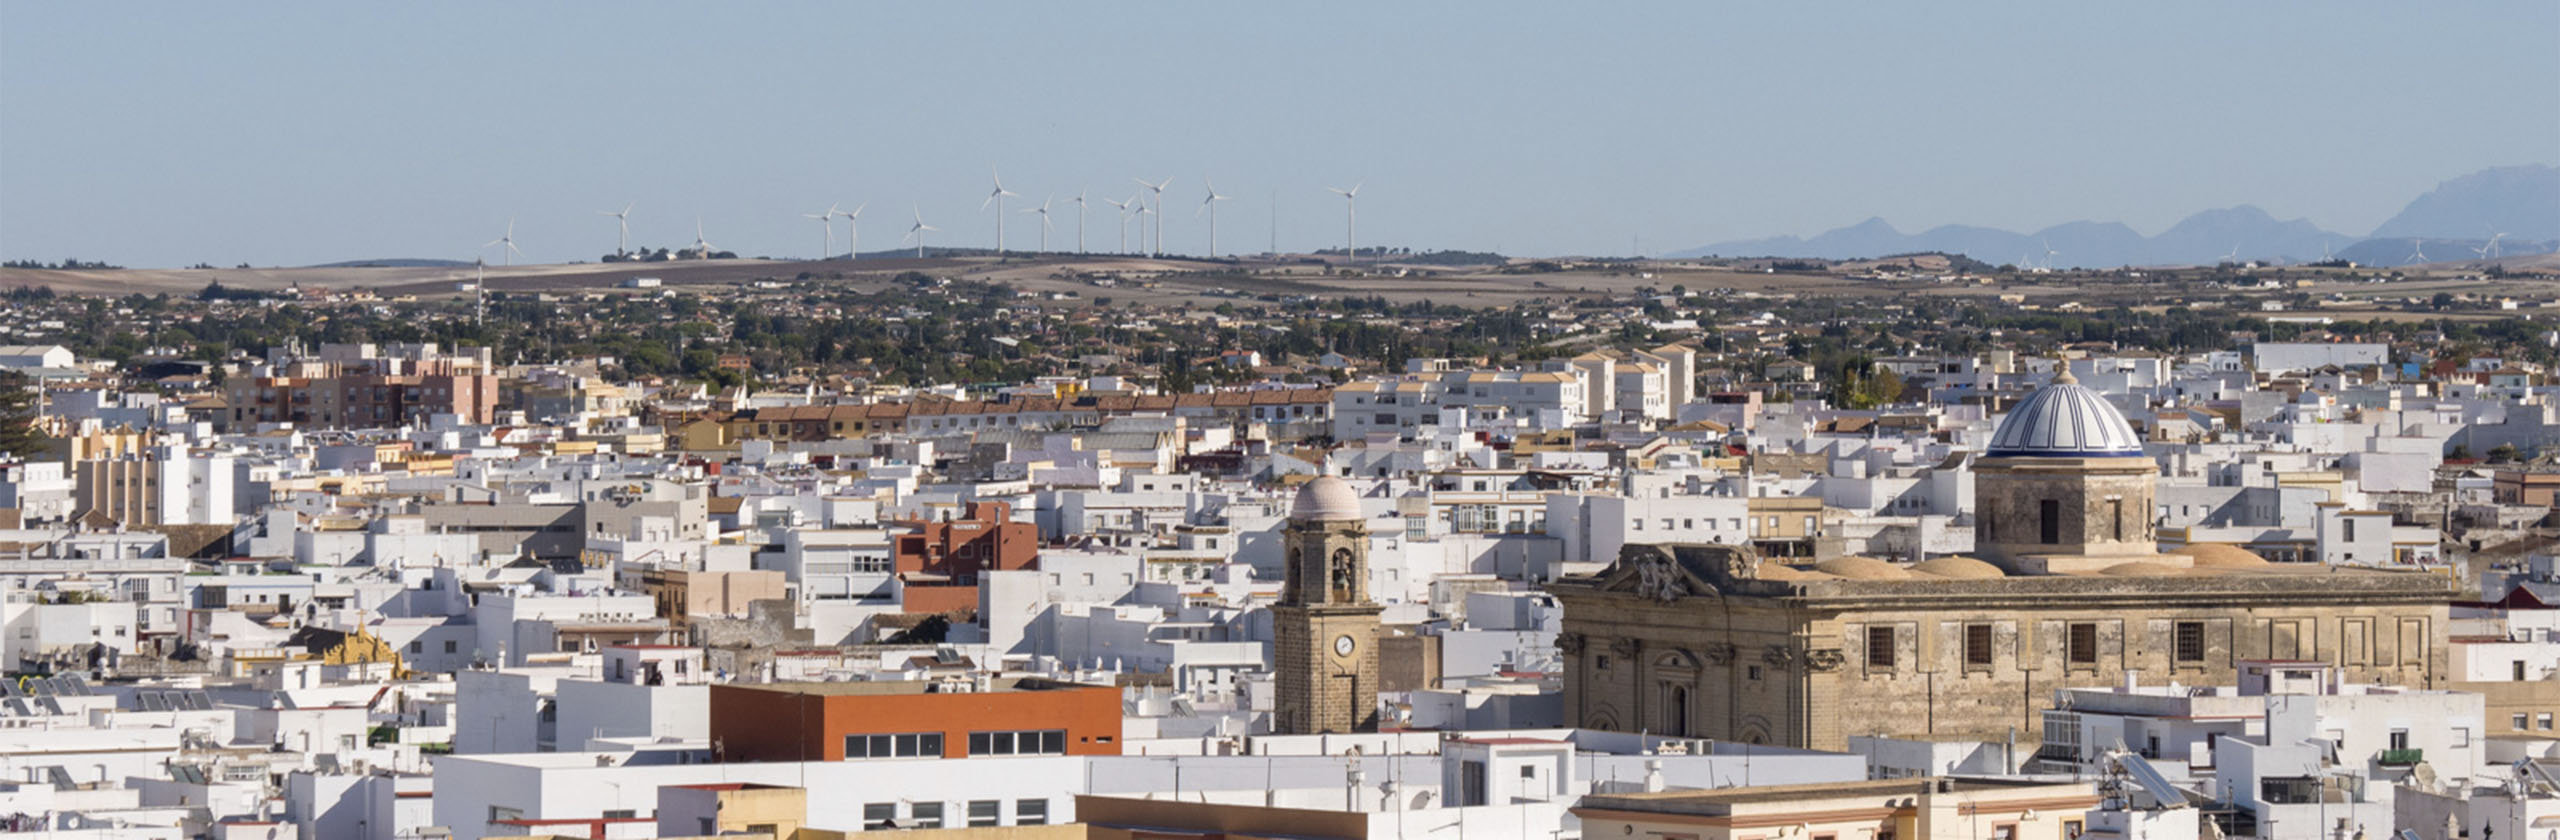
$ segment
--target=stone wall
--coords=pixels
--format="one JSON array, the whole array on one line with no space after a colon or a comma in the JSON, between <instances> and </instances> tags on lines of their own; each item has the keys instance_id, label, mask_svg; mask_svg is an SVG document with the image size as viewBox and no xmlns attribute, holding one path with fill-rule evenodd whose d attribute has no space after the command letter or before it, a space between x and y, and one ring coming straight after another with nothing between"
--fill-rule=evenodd
<instances>
[{"instance_id":1,"label":"stone wall","mask_svg":"<svg viewBox=\"0 0 2560 840\"><path fill-rule=\"evenodd\" d=\"M2153 577L2039 576L1980 579L1838 580L1761 580L1749 549L1719 546L1630 547L1610 575L1558 583L1554 590L1564 608L1563 652L1568 720L1581 727L1839 750L1850 735L2019 741L2024 752L2040 739L2040 716L2058 688L2116 686L2133 670L2145 684L2234 685L2239 661L2254 659L2309 659L2337 663L2345 680L2443 688L2449 579L2424 573L2287 571ZM1650 564L1680 576L1679 587L1651 583L1634 569ZM2200 636L2200 650L2179 651L2181 624ZM1987 663L1967 653L1969 643L1986 641ZM2073 656L2074 626L2091 643ZM1893 646L1870 657L1870 639Z\"/></svg>"}]
</instances>

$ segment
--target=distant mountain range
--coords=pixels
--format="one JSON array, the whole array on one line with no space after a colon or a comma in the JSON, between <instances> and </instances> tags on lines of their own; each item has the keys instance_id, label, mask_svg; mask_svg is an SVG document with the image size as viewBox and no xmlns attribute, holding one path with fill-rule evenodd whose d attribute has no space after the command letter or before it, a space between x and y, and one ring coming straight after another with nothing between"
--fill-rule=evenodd
<instances>
[{"instance_id":1,"label":"distant mountain range","mask_svg":"<svg viewBox=\"0 0 2560 840\"><path fill-rule=\"evenodd\" d=\"M2155 236L2145 237L2119 222L2071 222L2027 233L1964 225L1945 225L1917 233L1903 233L1879 217L1807 238L1788 236L1718 243L1665 255L1676 258L1707 256L1857 259L1916 252L1959 253L1988 263L2064 267L2214 264L2226 260L2305 262L2331 256L2376 265L2405 264L2422 251L2430 262L2472 258L2493 232L2502 232L2497 249L2504 254L2548 253L2560 248L2560 167L2536 165L2494 168L2448 180L2418 198L2368 236L2326 232L2304 219L2280 220L2252 205L2198 212Z\"/></svg>"}]
</instances>

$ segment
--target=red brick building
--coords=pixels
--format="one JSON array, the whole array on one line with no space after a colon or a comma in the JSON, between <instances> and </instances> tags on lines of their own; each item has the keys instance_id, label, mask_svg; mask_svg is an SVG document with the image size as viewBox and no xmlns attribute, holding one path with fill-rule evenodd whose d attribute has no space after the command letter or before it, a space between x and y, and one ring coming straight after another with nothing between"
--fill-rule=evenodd
<instances>
[{"instance_id":1,"label":"red brick building","mask_svg":"<svg viewBox=\"0 0 2560 840\"><path fill-rule=\"evenodd\" d=\"M1119 755L1122 699L1118 688L1028 678L996 680L990 691L952 691L953 682L897 681L712 685L709 700L710 735L720 761L747 762L1029 755Z\"/></svg>"},{"instance_id":2,"label":"red brick building","mask_svg":"<svg viewBox=\"0 0 2560 840\"><path fill-rule=\"evenodd\" d=\"M903 612L926 613L973 609L978 605L977 581L983 572L1036 569L1038 556L1038 528L1034 524L1011 521L1008 503L982 501L968 503L962 518L949 521L915 523L913 531L896 537L893 547L893 567L904 588Z\"/></svg>"}]
</instances>

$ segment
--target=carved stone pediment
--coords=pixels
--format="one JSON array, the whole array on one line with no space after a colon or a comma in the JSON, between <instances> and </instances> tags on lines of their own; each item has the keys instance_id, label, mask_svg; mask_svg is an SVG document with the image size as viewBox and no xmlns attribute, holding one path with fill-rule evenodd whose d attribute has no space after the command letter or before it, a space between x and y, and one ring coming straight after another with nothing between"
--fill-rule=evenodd
<instances>
[{"instance_id":1,"label":"carved stone pediment","mask_svg":"<svg viewBox=\"0 0 2560 840\"><path fill-rule=\"evenodd\" d=\"M1601 591L1626 593L1660 603L1670 603L1691 597L1716 595L1718 580L1748 580L1759 564L1756 555L1746 549L1728 546L1702 545L1625 545L1615 563L1600 578Z\"/></svg>"}]
</instances>

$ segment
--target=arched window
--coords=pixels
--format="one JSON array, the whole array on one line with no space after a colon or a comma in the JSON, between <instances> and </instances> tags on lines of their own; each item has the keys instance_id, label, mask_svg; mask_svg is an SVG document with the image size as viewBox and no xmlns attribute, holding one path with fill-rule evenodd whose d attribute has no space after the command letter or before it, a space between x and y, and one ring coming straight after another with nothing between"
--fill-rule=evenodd
<instances>
[{"instance_id":1,"label":"arched window","mask_svg":"<svg viewBox=\"0 0 2560 840\"><path fill-rule=\"evenodd\" d=\"M1359 585L1357 578L1357 565L1349 548L1337 548L1331 558L1329 582L1330 600L1337 602L1350 602L1358 599Z\"/></svg>"}]
</instances>

